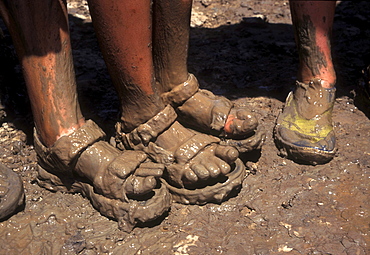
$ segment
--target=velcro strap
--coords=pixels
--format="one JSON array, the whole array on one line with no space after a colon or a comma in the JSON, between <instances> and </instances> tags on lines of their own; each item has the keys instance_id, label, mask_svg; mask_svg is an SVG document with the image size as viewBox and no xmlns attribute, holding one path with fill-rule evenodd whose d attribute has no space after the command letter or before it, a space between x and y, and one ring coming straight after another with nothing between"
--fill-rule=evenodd
<instances>
[{"instance_id":1,"label":"velcro strap","mask_svg":"<svg viewBox=\"0 0 370 255\"><path fill-rule=\"evenodd\" d=\"M54 156L62 163L67 166L70 166L74 159L88 147L98 141L104 139L105 135L104 131L94 122L92 120L88 120L83 126L75 131L71 134L67 136L63 136L56 141L54 145L50 148L51 156L54 157Z\"/></svg>"},{"instance_id":2,"label":"velcro strap","mask_svg":"<svg viewBox=\"0 0 370 255\"><path fill-rule=\"evenodd\" d=\"M72 171L73 165L75 162L77 157L87 148L98 141L104 139L105 135L104 131L94 122L92 120L88 120L83 126L75 131L71 134L67 136L63 136L59 138L51 148L47 148L42 144L35 130L34 137L35 149L37 153L42 165L47 165L54 168L55 170L66 171Z\"/></svg>"},{"instance_id":3,"label":"velcro strap","mask_svg":"<svg viewBox=\"0 0 370 255\"><path fill-rule=\"evenodd\" d=\"M145 123L140 125L128 134L120 133L121 139L127 148L144 150L142 149L148 146L150 142L154 140L157 136L168 128L176 119L177 115L173 107L168 104L164 109L152 118Z\"/></svg>"},{"instance_id":4,"label":"velcro strap","mask_svg":"<svg viewBox=\"0 0 370 255\"><path fill-rule=\"evenodd\" d=\"M193 136L179 147L174 154L175 157L177 161L177 163L184 164L194 157L198 152L202 151L202 149L211 144L220 142L220 139L216 137L203 134L197 134Z\"/></svg>"},{"instance_id":5,"label":"velcro strap","mask_svg":"<svg viewBox=\"0 0 370 255\"><path fill-rule=\"evenodd\" d=\"M166 165L168 165L174 162L176 160L175 159L174 155L170 152L152 142L150 142L148 146L143 148L142 150L147 153L149 157L153 159L155 162L160 163Z\"/></svg>"},{"instance_id":6,"label":"velcro strap","mask_svg":"<svg viewBox=\"0 0 370 255\"><path fill-rule=\"evenodd\" d=\"M188 79L188 80L181 84L176 86L170 91L162 94L162 98L165 104L178 105L182 104L184 102L192 96L198 91L199 87L199 86L198 82L196 78L193 74L189 74Z\"/></svg>"}]
</instances>

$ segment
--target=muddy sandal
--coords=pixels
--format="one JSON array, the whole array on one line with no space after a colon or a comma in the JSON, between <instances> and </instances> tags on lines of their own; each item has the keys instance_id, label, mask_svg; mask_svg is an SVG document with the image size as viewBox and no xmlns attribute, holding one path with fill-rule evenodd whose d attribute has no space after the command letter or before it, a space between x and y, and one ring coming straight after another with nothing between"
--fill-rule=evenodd
<instances>
[{"instance_id":1,"label":"muddy sandal","mask_svg":"<svg viewBox=\"0 0 370 255\"><path fill-rule=\"evenodd\" d=\"M259 130L256 132L258 124L257 120L247 108L243 107L235 107L233 103L224 97L214 95L211 91L199 89L199 85L197 79L193 74L189 74L187 81L177 86L170 91L162 94L162 98L166 104L171 104L176 110L178 114L178 121L185 126L196 130L222 138L228 138L223 140L227 141L225 145L233 146L241 152L247 152L254 149L259 149L265 138L264 132ZM225 130L224 126L227 126L227 130Z\"/></svg>"},{"instance_id":2,"label":"muddy sandal","mask_svg":"<svg viewBox=\"0 0 370 255\"><path fill-rule=\"evenodd\" d=\"M322 164L328 162L334 157L336 150L336 140L333 128L332 119L332 113L335 97L335 88L331 89L321 88L321 79L315 79L308 84L302 83L297 81L297 87L293 94L291 91L287 98L285 106L282 113L278 117L274 132L275 140L282 156L287 156L296 161L301 163L316 164Z\"/></svg>"},{"instance_id":3,"label":"muddy sandal","mask_svg":"<svg viewBox=\"0 0 370 255\"><path fill-rule=\"evenodd\" d=\"M164 165L148 162L146 153L131 151L120 151L104 141L105 134L93 121L89 120L80 128L70 135L59 138L52 147L46 148L40 141L36 132L34 132L34 142L39 164L38 173L38 181L39 185L52 191L79 192L91 200L94 207L102 214L118 221L120 230L130 232L138 221L145 222L159 217L170 207L171 197L166 187L157 182L163 171Z\"/></svg>"},{"instance_id":4,"label":"muddy sandal","mask_svg":"<svg viewBox=\"0 0 370 255\"><path fill-rule=\"evenodd\" d=\"M242 162L238 157L238 151L232 147L219 145L219 139L209 135L202 134L184 127L176 121L177 115L173 107L168 104L164 109L155 116L129 133L122 132L122 127L119 121L116 126L116 138L117 146L122 148L145 151L153 161L164 164L166 168L162 181L167 187L173 195L174 201L186 204L203 204L209 202L220 202L224 200L232 190L239 188L243 180L246 176L245 168Z\"/></svg>"},{"instance_id":5,"label":"muddy sandal","mask_svg":"<svg viewBox=\"0 0 370 255\"><path fill-rule=\"evenodd\" d=\"M13 171L2 164L0 164L0 220L4 220L16 211L24 202L24 193L23 184L21 179L18 174Z\"/></svg>"}]
</instances>

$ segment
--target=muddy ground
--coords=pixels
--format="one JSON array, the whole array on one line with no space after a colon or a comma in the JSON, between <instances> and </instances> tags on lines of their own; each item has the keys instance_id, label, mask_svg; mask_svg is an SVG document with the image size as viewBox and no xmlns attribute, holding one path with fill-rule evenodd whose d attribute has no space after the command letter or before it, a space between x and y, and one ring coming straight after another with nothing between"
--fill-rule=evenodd
<instances>
[{"instance_id":1,"label":"muddy ground","mask_svg":"<svg viewBox=\"0 0 370 255\"><path fill-rule=\"evenodd\" d=\"M129 234L119 231L116 222L102 216L79 194L52 193L41 188L35 182L36 170L35 153L32 146L32 120L20 68L14 54L6 28L2 40L0 79L2 86L2 98L7 114L0 131L0 161L15 171L22 177L26 195L26 204L22 211L0 223L0 254L246 254L370 254L370 132L369 105L364 105L361 96L362 70L370 61L370 1L344 1L338 3L333 32L333 54L338 77L338 90L334 113L334 119L339 151L334 159L328 164L315 166L301 165L280 157L272 139L273 125L288 92L294 84L298 60L294 43L288 1L260 0L195 0L189 54L189 68L198 78L202 87L235 100L238 105L249 105L254 109L267 133L266 142L261 151L246 158L250 173L243 183L241 191L221 204L208 204L204 206L173 204L169 213L154 223L137 227ZM94 119L110 135L117 116L118 103L98 48L85 0L69 1L71 30L79 95L85 117Z\"/></svg>"}]
</instances>

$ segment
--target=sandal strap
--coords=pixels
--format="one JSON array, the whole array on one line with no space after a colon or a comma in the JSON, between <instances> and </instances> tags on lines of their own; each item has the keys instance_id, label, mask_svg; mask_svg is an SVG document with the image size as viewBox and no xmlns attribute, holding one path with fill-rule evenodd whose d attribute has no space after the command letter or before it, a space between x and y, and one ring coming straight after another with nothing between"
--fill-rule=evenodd
<instances>
[{"instance_id":1,"label":"sandal strap","mask_svg":"<svg viewBox=\"0 0 370 255\"><path fill-rule=\"evenodd\" d=\"M187 102L186 101L197 93L198 93L214 100L215 100L215 104L211 110L210 108L211 113L209 114L212 116L211 123L205 123L206 126L210 125L211 129L217 133L222 132L225 123L228 116L233 105L230 101L223 97L215 96L212 92L205 90L199 89L199 84L197 78L193 74L189 74L187 81L175 87L170 91L162 94L161 96L165 104L170 104L175 107L180 106L179 109L180 111L185 110L186 106L182 105Z\"/></svg>"},{"instance_id":2,"label":"sandal strap","mask_svg":"<svg viewBox=\"0 0 370 255\"><path fill-rule=\"evenodd\" d=\"M196 134L189 139L185 142L175 151L174 155L177 161L177 163L183 164L187 163L191 159L196 156L196 154L206 147L211 144L220 142L220 139L216 137L208 135L202 134ZM195 150L191 148L193 148L198 148Z\"/></svg>"},{"instance_id":3,"label":"sandal strap","mask_svg":"<svg viewBox=\"0 0 370 255\"><path fill-rule=\"evenodd\" d=\"M175 87L170 91L162 94L161 96L165 104L177 105L181 105L183 103L187 100L197 92L199 88L199 84L196 78L193 74L189 74L188 77L187 81Z\"/></svg>"},{"instance_id":4,"label":"sandal strap","mask_svg":"<svg viewBox=\"0 0 370 255\"><path fill-rule=\"evenodd\" d=\"M153 142L158 136L166 130L176 121L177 115L173 107L168 104L163 110L145 123L140 125L129 133L125 133L117 131L117 140L122 141L126 149L140 150L145 152L151 158L156 162L168 165L172 163L176 160L179 163L185 163L196 155L200 150L213 143L221 141L218 138L202 134L196 134L183 143L174 153L172 153L159 146ZM190 148L197 148L196 152Z\"/></svg>"},{"instance_id":5,"label":"sandal strap","mask_svg":"<svg viewBox=\"0 0 370 255\"><path fill-rule=\"evenodd\" d=\"M120 123L117 123L116 128L117 141L122 141L123 145L127 149L141 150L145 152L158 163L164 163L162 164L170 163L174 161L174 157L172 153L165 150L152 142L155 138L169 127L176 121L177 115L174 109L171 105L167 105L162 111L157 114L152 118L145 123L140 125L129 133L125 133L121 131L121 127Z\"/></svg>"},{"instance_id":6,"label":"sandal strap","mask_svg":"<svg viewBox=\"0 0 370 255\"><path fill-rule=\"evenodd\" d=\"M39 163L44 167L45 166L49 169L53 169L59 172L63 172L67 171L71 173L76 163L77 159L82 152L87 148L98 141L105 138L105 133L96 123L91 120L87 120L85 124L71 134L67 136L63 136L56 141L52 147L48 148L42 144L35 129L34 132L34 145L39 159Z\"/></svg>"},{"instance_id":7,"label":"sandal strap","mask_svg":"<svg viewBox=\"0 0 370 255\"><path fill-rule=\"evenodd\" d=\"M234 104L225 98L215 95L211 92L206 90L199 89L196 94L193 95L192 98L183 103L182 105L177 108L177 112L179 112L180 117L187 117L181 121L189 124L191 126L194 121L201 127L205 129L211 128L212 135L220 135L223 131L225 123L230 112ZM212 104L206 104L204 108L200 112L196 112L198 104L205 100L212 100ZM188 113L192 112L192 114Z\"/></svg>"}]
</instances>

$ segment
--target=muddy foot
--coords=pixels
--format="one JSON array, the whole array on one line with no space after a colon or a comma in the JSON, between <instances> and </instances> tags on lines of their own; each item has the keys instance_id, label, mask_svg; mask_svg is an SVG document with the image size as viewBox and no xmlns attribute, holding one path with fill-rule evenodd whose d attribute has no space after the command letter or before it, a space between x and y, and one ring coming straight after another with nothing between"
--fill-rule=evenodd
<instances>
[{"instance_id":1,"label":"muddy foot","mask_svg":"<svg viewBox=\"0 0 370 255\"><path fill-rule=\"evenodd\" d=\"M321 87L320 80L315 80L307 84L297 82L297 88L295 92L288 95L285 106L282 113L278 117L274 132L276 143L280 150L282 156L287 156L298 162L313 164L321 164L330 161L334 156L336 149L336 141L331 117L335 98L335 89L325 89Z\"/></svg>"},{"instance_id":2,"label":"muddy foot","mask_svg":"<svg viewBox=\"0 0 370 255\"><path fill-rule=\"evenodd\" d=\"M258 121L251 111L245 107L235 107L232 102L224 97L215 95L211 92L206 90L200 90L199 87L198 82L194 75L190 74L189 75L188 81L175 87L174 89L169 92L163 94L162 97L166 103L170 103L175 107L178 114L178 121L185 126L196 130L202 132L224 138L241 140L242 139L246 139L252 136L256 130L258 125Z\"/></svg>"},{"instance_id":3,"label":"muddy foot","mask_svg":"<svg viewBox=\"0 0 370 255\"><path fill-rule=\"evenodd\" d=\"M169 184L180 189L186 189L203 188L218 182L225 182L225 176L235 170L235 163L239 154L237 150L230 146L222 146L219 139L215 137L199 133L186 128L176 121L177 116L174 109L168 105L163 111L159 113L146 123L139 126L127 135L120 131L120 124L117 125L117 140L123 144L127 148L144 151L156 162L162 163L166 166L165 177ZM228 193L236 186L241 184L241 180L237 185L229 183L231 188L225 193ZM207 202L211 197L206 198L201 203ZM244 167L241 167L244 174L243 179L245 176ZM197 203L196 201L191 203Z\"/></svg>"},{"instance_id":4,"label":"muddy foot","mask_svg":"<svg viewBox=\"0 0 370 255\"><path fill-rule=\"evenodd\" d=\"M70 135L61 137L51 148L45 148L35 133L35 148L37 152L40 166L39 173L39 183L43 186L52 190L62 190L74 192L81 192L87 196L101 213L119 220L126 219L128 225L132 227L141 218L137 215L145 215L149 209L144 206L140 207L142 211L133 210L132 206L135 205L134 198L141 198L144 196L148 198L147 203L153 203L149 200L160 200L161 202L159 207L154 206L156 211L147 214L157 217L170 207L170 199L168 195L161 194L161 198L156 197L158 193L150 194L158 187L157 179L162 175L164 166L160 164L156 164L149 161L145 153L132 151L120 151L101 139L106 135L93 121L87 121L85 125Z\"/></svg>"}]
</instances>

